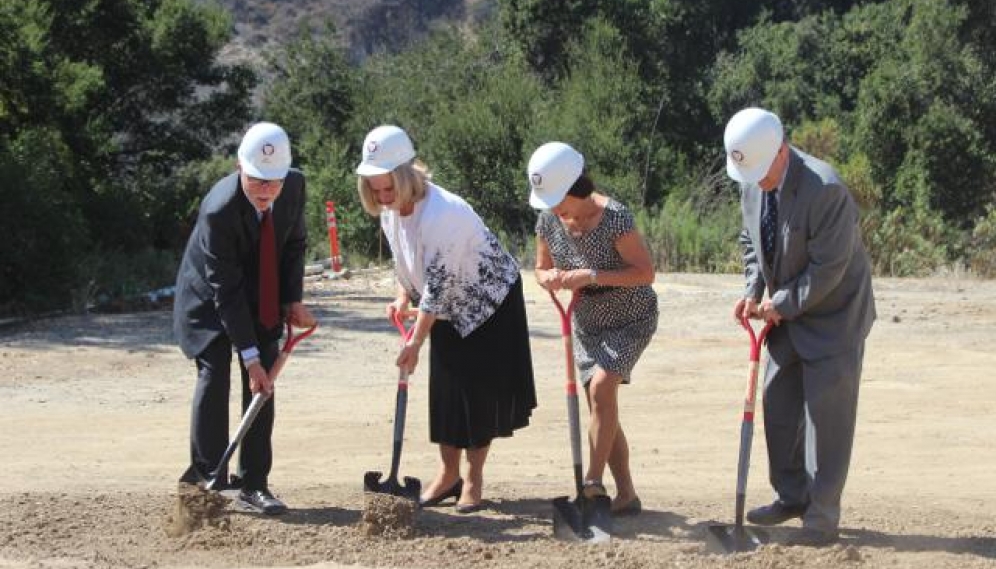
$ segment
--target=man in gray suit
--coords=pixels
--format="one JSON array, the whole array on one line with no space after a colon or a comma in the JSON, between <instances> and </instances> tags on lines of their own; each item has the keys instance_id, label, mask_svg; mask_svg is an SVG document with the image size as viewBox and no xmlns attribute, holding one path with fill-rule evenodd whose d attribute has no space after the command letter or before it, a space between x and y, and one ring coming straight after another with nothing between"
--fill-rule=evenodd
<instances>
[{"instance_id":1,"label":"man in gray suit","mask_svg":"<svg viewBox=\"0 0 996 569\"><path fill-rule=\"evenodd\" d=\"M291 169L290 141L281 126L264 122L252 126L243 137L238 153L238 170L219 181L204 198L178 272L174 308L174 332L185 355L195 360L198 372L191 419L191 467L180 481L194 483L214 476L227 483L227 472L214 473L228 443L230 368L233 349L238 353L242 382L242 409L246 410L255 392L273 393L273 378L268 374L277 356L284 318L295 327L311 327L316 320L302 303L305 244L305 179L299 171ZM287 507L268 490L268 476L272 462L271 436L274 418L274 400L271 396L242 440L238 471L243 485L239 498L246 506L266 514L281 514Z\"/></svg>"},{"instance_id":2,"label":"man in gray suit","mask_svg":"<svg viewBox=\"0 0 996 569\"><path fill-rule=\"evenodd\" d=\"M740 237L746 280L745 295L735 304L734 318L761 318L776 325L768 335L768 360L763 391L764 419L771 483L778 497L772 504L754 509L747 514L748 522L770 526L801 517L804 528L789 541L796 545L821 546L837 541L840 516L840 500L850 461L865 340L876 316L869 261L860 234L858 209L846 187L829 165L787 144L779 117L763 109L749 108L738 112L728 123L724 136L728 175L740 184L743 230Z\"/></svg>"}]
</instances>

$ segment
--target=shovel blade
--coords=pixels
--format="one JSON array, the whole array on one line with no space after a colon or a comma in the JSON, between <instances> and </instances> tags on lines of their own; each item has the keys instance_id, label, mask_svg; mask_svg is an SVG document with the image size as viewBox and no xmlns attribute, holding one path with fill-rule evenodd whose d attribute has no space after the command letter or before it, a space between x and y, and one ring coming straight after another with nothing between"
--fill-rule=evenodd
<instances>
[{"instance_id":1,"label":"shovel blade","mask_svg":"<svg viewBox=\"0 0 996 569\"><path fill-rule=\"evenodd\" d=\"M709 549L715 552L729 554L753 551L770 540L765 532L743 526L718 524L713 524L708 527L707 536L707 542Z\"/></svg>"},{"instance_id":2,"label":"shovel blade","mask_svg":"<svg viewBox=\"0 0 996 569\"><path fill-rule=\"evenodd\" d=\"M421 484L419 479L407 476L403 477L403 485L394 477L390 477L381 483L382 472L378 471L367 471L364 476L364 490L367 492L388 494L412 500L417 503L419 501L421 492Z\"/></svg>"},{"instance_id":3,"label":"shovel blade","mask_svg":"<svg viewBox=\"0 0 996 569\"><path fill-rule=\"evenodd\" d=\"M608 543L611 539L611 525L606 525L604 520L599 519L597 523L593 523L591 505L585 504L585 500L580 497L572 502L566 495L553 499L553 523L554 535L557 539L590 543Z\"/></svg>"}]
</instances>

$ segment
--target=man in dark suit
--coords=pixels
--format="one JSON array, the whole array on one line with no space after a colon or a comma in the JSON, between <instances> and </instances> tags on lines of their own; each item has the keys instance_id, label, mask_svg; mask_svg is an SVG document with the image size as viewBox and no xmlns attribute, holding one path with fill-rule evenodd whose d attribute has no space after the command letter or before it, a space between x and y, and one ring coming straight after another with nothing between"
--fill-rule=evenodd
<instances>
[{"instance_id":1,"label":"man in dark suit","mask_svg":"<svg viewBox=\"0 0 996 569\"><path fill-rule=\"evenodd\" d=\"M787 144L779 117L763 109L749 108L738 112L728 123L724 136L729 176L740 183L744 230L740 235L746 279L745 296L735 304L734 317L760 318L777 324L768 335L768 360L763 393L764 419L771 483L777 495L775 503L749 511L747 521L762 525L779 524L794 518L802 518L804 529L790 540L795 545L822 546L838 540L840 499L848 471L854 435L859 382L866 339L876 315L869 260L860 235L858 208L845 185L827 164Z\"/></svg>"},{"instance_id":2,"label":"man in dark suit","mask_svg":"<svg viewBox=\"0 0 996 569\"><path fill-rule=\"evenodd\" d=\"M191 420L191 469L185 477L195 476L200 480L210 478L228 444L230 370L233 348L238 354L243 388L242 407L245 411L254 393L261 392L271 395L243 439L239 456L240 500L253 509L268 514L281 514L287 507L268 490L268 477L272 462L271 436L274 418L273 381L268 372L277 357L284 318L295 327L310 327L316 320L302 303L305 244L305 179L299 171L291 169L290 141L281 126L263 122L248 129L238 151L238 170L218 182L204 198L178 272L174 310L174 332L185 355L195 360L198 371ZM227 481L227 472L220 472L219 480Z\"/></svg>"}]
</instances>

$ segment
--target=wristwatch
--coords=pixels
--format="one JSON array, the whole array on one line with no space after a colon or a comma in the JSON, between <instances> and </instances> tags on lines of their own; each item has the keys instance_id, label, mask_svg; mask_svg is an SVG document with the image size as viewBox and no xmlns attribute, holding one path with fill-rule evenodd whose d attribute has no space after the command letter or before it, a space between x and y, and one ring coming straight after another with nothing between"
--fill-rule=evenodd
<instances>
[{"instance_id":1,"label":"wristwatch","mask_svg":"<svg viewBox=\"0 0 996 569\"><path fill-rule=\"evenodd\" d=\"M594 267L591 271L589 281L590 279L590 284L597 284L597 280L598 272Z\"/></svg>"}]
</instances>

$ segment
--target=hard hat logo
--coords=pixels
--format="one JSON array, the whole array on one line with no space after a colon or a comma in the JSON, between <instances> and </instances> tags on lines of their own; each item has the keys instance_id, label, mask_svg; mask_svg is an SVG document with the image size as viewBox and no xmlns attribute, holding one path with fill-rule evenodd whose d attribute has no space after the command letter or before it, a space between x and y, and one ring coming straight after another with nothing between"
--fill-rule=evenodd
<instances>
[{"instance_id":1,"label":"hard hat logo","mask_svg":"<svg viewBox=\"0 0 996 569\"><path fill-rule=\"evenodd\" d=\"M730 154L731 158L738 164L743 164L744 160L744 156L742 152L738 150L733 150Z\"/></svg>"},{"instance_id":2,"label":"hard hat logo","mask_svg":"<svg viewBox=\"0 0 996 569\"><path fill-rule=\"evenodd\" d=\"M275 148L271 143L266 143L262 148L261 152L266 156L272 156L275 152Z\"/></svg>"},{"instance_id":3,"label":"hard hat logo","mask_svg":"<svg viewBox=\"0 0 996 569\"><path fill-rule=\"evenodd\" d=\"M542 185L542 176L541 174L537 172L532 174L530 179L533 186L537 186L537 187Z\"/></svg>"},{"instance_id":4,"label":"hard hat logo","mask_svg":"<svg viewBox=\"0 0 996 569\"><path fill-rule=\"evenodd\" d=\"M374 153L378 150L379 146L377 142L378 141L370 141L367 146L367 150L370 154Z\"/></svg>"}]
</instances>

